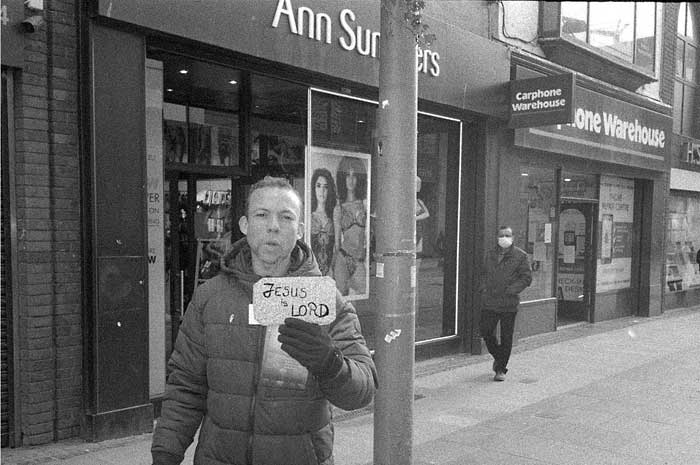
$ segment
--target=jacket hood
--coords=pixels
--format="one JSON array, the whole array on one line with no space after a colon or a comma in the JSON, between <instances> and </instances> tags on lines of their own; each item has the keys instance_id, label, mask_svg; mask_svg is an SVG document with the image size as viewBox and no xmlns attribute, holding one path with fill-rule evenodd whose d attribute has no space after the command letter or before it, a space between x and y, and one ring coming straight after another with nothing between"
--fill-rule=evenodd
<instances>
[{"instance_id":1,"label":"jacket hood","mask_svg":"<svg viewBox=\"0 0 700 465\"><path fill-rule=\"evenodd\" d=\"M225 255L221 258L221 272L227 275L231 275L240 281L246 283L253 284L262 278L253 271L252 260L252 253L246 237L244 237L233 244L232 249ZM286 276L320 276L321 272L310 248L303 242L298 240L291 253L291 258L290 267Z\"/></svg>"}]
</instances>

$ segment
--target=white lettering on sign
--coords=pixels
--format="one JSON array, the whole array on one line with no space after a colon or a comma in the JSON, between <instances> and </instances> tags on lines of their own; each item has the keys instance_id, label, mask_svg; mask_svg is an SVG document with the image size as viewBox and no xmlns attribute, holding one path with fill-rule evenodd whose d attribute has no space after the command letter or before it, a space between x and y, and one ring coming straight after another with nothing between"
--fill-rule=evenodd
<instances>
[{"instance_id":1,"label":"white lettering on sign","mask_svg":"<svg viewBox=\"0 0 700 465\"><path fill-rule=\"evenodd\" d=\"M283 18L286 19L290 33L305 37L318 42L332 43L333 31L333 22L328 14L315 12L309 7L301 6L295 10L291 0L279 0L271 24L273 28L279 28ZM341 10L338 18L339 26L342 31L337 40L341 48L347 51L354 51L363 56L378 58L380 33L356 24L356 14L348 8ZM418 71L436 77L440 74L440 54L429 49L423 49L416 47L416 54Z\"/></svg>"},{"instance_id":2,"label":"white lettering on sign","mask_svg":"<svg viewBox=\"0 0 700 465\"><path fill-rule=\"evenodd\" d=\"M553 109L565 107L567 100L561 97L563 92L561 87L551 89L538 89L534 91L524 92L517 92L515 96L517 103L512 103L512 110L515 112L523 111L540 110Z\"/></svg>"},{"instance_id":3,"label":"white lettering on sign","mask_svg":"<svg viewBox=\"0 0 700 465\"><path fill-rule=\"evenodd\" d=\"M286 317L293 317L317 324L329 324L335 319L336 311L336 286L333 278L327 277L267 277L261 279L253 285L253 304L255 320L261 325L276 325L283 324Z\"/></svg>"},{"instance_id":4,"label":"white lettering on sign","mask_svg":"<svg viewBox=\"0 0 700 465\"><path fill-rule=\"evenodd\" d=\"M635 118L634 120L626 120L615 114L603 111L602 114L598 112L582 108L576 108L574 121L566 125L581 130L582 130L648 146L663 149L665 146L665 131L659 128L648 127ZM556 125L559 130L562 125Z\"/></svg>"}]
</instances>

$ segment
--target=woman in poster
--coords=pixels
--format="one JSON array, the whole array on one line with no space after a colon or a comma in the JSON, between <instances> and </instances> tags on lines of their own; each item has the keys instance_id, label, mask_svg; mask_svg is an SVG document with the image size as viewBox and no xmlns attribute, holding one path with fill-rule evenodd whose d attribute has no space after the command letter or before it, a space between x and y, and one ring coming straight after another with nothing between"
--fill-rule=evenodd
<instances>
[{"instance_id":1,"label":"woman in poster","mask_svg":"<svg viewBox=\"0 0 700 465\"><path fill-rule=\"evenodd\" d=\"M311 223L310 244L323 276L334 274L332 268L335 244L335 230L333 220L333 214L336 203L336 192L334 180L330 172L322 167L313 171L311 182Z\"/></svg>"},{"instance_id":2,"label":"woman in poster","mask_svg":"<svg viewBox=\"0 0 700 465\"><path fill-rule=\"evenodd\" d=\"M338 204L333 213L334 227L336 232L334 277L338 288L342 295L366 294L367 277L368 273L366 260L367 248L367 205L366 201L367 185L367 171L364 160L352 157L343 157L339 164L336 178L338 185Z\"/></svg>"}]
</instances>

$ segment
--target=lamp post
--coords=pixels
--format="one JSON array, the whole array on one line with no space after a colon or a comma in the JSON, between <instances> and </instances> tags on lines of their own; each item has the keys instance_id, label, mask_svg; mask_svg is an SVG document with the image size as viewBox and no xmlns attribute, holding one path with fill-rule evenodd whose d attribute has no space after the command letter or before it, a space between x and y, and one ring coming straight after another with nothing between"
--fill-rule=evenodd
<instances>
[{"instance_id":1,"label":"lamp post","mask_svg":"<svg viewBox=\"0 0 700 465\"><path fill-rule=\"evenodd\" d=\"M378 309L376 325L377 335L375 358L379 376L379 387L375 399L374 430L374 464L412 464L413 395L414 387L415 297L416 274L415 225L417 104L416 39L406 16L408 3L404 0L381 0L381 25L379 81L379 106L377 112L377 147L373 159L376 187L371 190L376 195L375 226L376 241L377 283L376 290Z\"/></svg>"}]
</instances>

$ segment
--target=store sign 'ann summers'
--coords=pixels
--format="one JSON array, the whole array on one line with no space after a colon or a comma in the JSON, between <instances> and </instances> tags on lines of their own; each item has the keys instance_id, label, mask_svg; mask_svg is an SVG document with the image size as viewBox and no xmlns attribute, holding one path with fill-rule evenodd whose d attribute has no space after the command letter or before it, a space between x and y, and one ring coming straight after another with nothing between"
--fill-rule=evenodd
<instances>
[{"instance_id":1,"label":"store sign 'ann summers'","mask_svg":"<svg viewBox=\"0 0 700 465\"><path fill-rule=\"evenodd\" d=\"M303 6L294 9L291 0L279 0L277 5L272 23L272 28L278 28L284 17L291 33L307 37L318 42L333 43L333 27L334 23L330 15L320 12L314 12L311 8ZM380 32L369 29L355 24L356 16L352 10L346 8L340 12L337 19L341 32L337 39L338 44L345 50L350 51L354 50L361 55L378 58ZM436 77L440 74L439 54L429 49L422 49L417 47L418 71Z\"/></svg>"}]
</instances>

